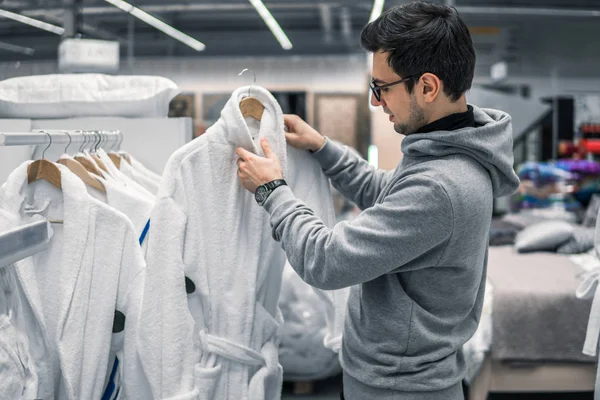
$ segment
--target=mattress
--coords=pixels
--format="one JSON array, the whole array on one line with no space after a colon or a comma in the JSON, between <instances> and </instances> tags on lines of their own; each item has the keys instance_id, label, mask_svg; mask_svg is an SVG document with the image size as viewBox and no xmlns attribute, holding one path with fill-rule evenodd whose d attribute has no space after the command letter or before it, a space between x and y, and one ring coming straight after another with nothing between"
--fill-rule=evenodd
<instances>
[{"instance_id":1,"label":"mattress","mask_svg":"<svg viewBox=\"0 0 600 400\"><path fill-rule=\"evenodd\" d=\"M511 245L489 248L488 277L494 288L493 305L493 334L491 355L493 359L520 362L540 362L551 361L595 363L594 358L582 354L591 303L591 299L583 300L576 298L575 293L579 282L578 276L583 270L566 256L552 253L538 252L520 255Z\"/></svg>"}]
</instances>

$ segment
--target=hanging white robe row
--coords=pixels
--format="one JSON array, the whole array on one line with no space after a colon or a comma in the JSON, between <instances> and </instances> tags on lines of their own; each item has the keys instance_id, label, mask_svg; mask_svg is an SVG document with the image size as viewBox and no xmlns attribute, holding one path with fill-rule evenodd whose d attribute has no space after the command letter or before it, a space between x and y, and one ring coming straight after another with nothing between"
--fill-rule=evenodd
<instances>
[{"instance_id":1,"label":"hanging white robe row","mask_svg":"<svg viewBox=\"0 0 600 400\"><path fill-rule=\"evenodd\" d=\"M25 333L28 350L22 352L35 368L37 391L31 398L57 399L100 399L105 392L114 365L118 365L111 382L119 385L112 389L114 399L120 390L122 396L129 398L146 398L149 385L143 373L137 346L137 331L145 277L145 265L139 243L139 234L127 215L89 196L84 183L64 166L57 165L61 173L62 191L43 180L27 185L27 168L30 162L26 162L14 171L0 190L0 202L3 211L0 215L0 229L42 218L65 221L61 224L52 224L53 236L48 249L29 258L18 262L11 268L22 291L19 300L21 311L12 315ZM106 197L108 203L123 202L125 190L111 188L118 183L110 182ZM118 312L124 317L117 331L113 332Z\"/></svg>"},{"instance_id":2,"label":"hanging white robe row","mask_svg":"<svg viewBox=\"0 0 600 400\"><path fill-rule=\"evenodd\" d=\"M102 149L97 154L109 170L99 178L107 193L86 186L79 178L61 165L62 192L43 180L27 186L27 162L13 172L0 192L0 205L11 218L0 218L0 227L41 217L64 220L64 224L53 224L54 236L49 250L14 265L15 280L22 288L22 304L30 310L22 313L22 321L4 325L0 309L0 331L9 339L26 330L30 370L25 368L29 390L37 386L37 397L47 399L130 399L280 399L283 372L278 361L279 329L282 323L278 303L285 253L271 237L268 215L238 183L235 149L239 146L262 156L259 139L266 136L281 162L287 184L331 227L335 221L328 181L311 154L285 145L282 112L274 97L263 88L252 87L252 93L266 108L261 122L243 118L238 106L250 88L236 89L224 109L220 120L203 135L172 155L159 188L159 177L133 158L117 168ZM328 302L328 340L335 336L340 314L335 312L336 299ZM144 244L148 246L146 267L138 241L151 213L152 227ZM114 332L118 311L124 318L118 332ZM336 348L338 338L326 344ZM332 299L331 294L321 294L326 299Z\"/></svg>"}]
</instances>

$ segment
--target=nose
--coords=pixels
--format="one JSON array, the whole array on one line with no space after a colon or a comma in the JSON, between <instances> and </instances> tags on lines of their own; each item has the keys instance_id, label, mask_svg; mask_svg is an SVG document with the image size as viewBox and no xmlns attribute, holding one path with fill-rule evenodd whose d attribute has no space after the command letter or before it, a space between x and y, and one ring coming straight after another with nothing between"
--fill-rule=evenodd
<instances>
[{"instance_id":1,"label":"nose","mask_svg":"<svg viewBox=\"0 0 600 400\"><path fill-rule=\"evenodd\" d=\"M373 107L384 106L384 102L383 100L379 101L377 99L373 93L371 91L371 104Z\"/></svg>"}]
</instances>

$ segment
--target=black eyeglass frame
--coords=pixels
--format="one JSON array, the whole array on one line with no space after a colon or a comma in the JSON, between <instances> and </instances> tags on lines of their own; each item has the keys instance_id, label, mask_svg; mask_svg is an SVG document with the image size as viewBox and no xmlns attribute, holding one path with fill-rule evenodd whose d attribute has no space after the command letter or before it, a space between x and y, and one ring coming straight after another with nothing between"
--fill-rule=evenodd
<instances>
[{"instance_id":1,"label":"black eyeglass frame","mask_svg":"<svg viewBox=\"0 0 600 400\"><path fill-rule=\"evenodd\" d=\"M389 83L384 84L382 85L378 85L373 79L369 84L369 86L371 90L378 102L382 101L381 100L381 89L396 85L402 83L403 83L415 78L415 77L419 76L419 74L415 74L404 78L400 80Z\"/></svg>"}]
</instances>

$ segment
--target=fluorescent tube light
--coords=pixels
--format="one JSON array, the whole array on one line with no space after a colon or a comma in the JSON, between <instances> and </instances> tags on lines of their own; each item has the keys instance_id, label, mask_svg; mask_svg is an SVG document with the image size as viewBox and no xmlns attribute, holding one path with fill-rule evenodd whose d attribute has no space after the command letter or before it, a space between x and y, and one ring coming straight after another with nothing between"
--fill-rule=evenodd
<instances>
[{"instance_id":1,"label":"fluorescent tube light","mask_svg":"<svg viewBox=\"0 0 600 400\"><path fill-rule=\"evenodd\" d=\"M248 0L251 4L256 10L273 34L283 49L288 50L292 49L293 45L292 44L278 23L269 11L261 0Z\"/></svg>"},{"instance_id":2,"label":"fluorescent tube light","mask_svg":"<svg viewBox=\"0 0 600 400\"><path fill-rule=\"evenodd\" d=\"M385 0L374 0L372 9L371 14L369 19L369 23L375 20L382 14L384 7Z\"/></svg>"},{"instance_id":3,"label":"fluorescent tube light","mask_svg":"<svg viewBox=\"0 0 600 400\"><path fill-rule=\"evenodd\" d=\"M198 51L204 50L206 46L202 43L167 24L164 22L140 9L122 0L104 0L107 2L126 12L159 30L177 40Z\"/></svg>"},{"instance_id":4,"label":"fluorescent tube light","mask_svg":"<svg viewBox=\"0 0 600 400\"><path fill-rule=\"evenodd\" d=\"M0 42L0 49L24 54L30 56L34 54L35 50L32 48L20 46L8 43L2 42Z\"/></svg>"},{"instance_id":5,"label":"fluorescent tube light","mask_svg":"<svg viewBox=\"0 0 600 400\"><path fill-rule=\"evenodd\" d=\"M54 25L35 19L18 14L5 10L0 9L0 17L3 17L29 25L61 36L64 32L64 28Z\"/></svg>"}]
</instances>

